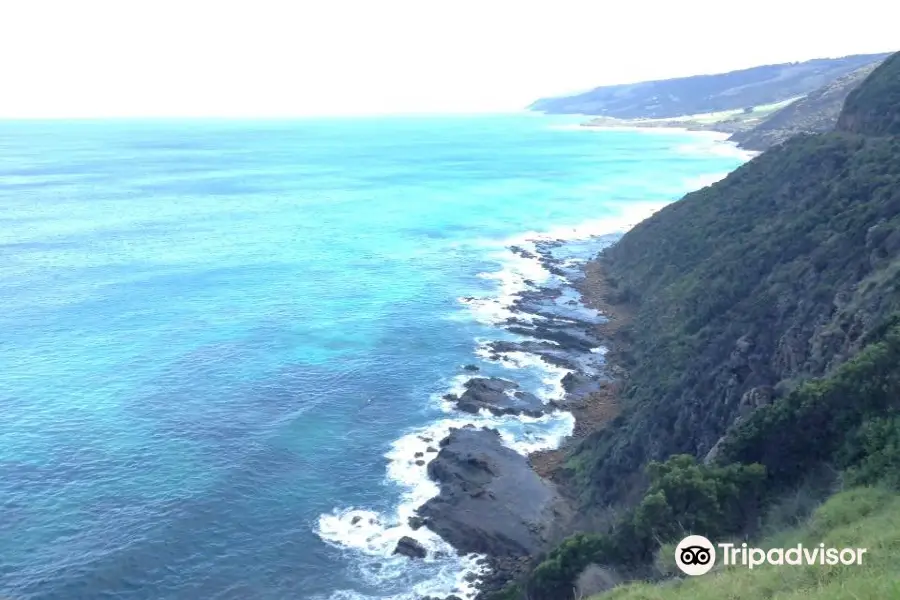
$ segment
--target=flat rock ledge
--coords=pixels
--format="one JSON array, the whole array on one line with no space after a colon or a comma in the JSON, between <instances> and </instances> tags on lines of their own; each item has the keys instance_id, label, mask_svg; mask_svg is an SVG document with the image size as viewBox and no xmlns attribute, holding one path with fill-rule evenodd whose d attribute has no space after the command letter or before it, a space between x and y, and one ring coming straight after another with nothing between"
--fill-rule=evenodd
<instances>
[{"instance_id":1,"label":"flat rock ledge","mask_svg":"<svg viewBox=\"0 0 900 600\"><path fill-rule=\"evenodd\" d=\"M474 414L485 408L497 416L508 415L516 415L541 416L550 408L533 394L519 390L519 384L500 378L475 377L467 381L464 385L466 389L461 396L450 394L445 398L456 403L457 408L461 411Z\"/></svg>"},{"instance_id":2,"label":"flat rock ledge","mask_svg":"<svg viewBox=\"0 0 900 600\"><path fill-rule=\"evenodd\" d=\"M461 553L479 553L495 558L506 558L534 556L559 539L560 524L568 521L569 509L553 484L543 479L532 470L526 457L505 446L497 430L468 426L460 429L452 429L449 436L441 441L439 454L428 464L428 473L440 486L440 493L420 507L418 514L425 519L425 526L439 535Z\"/></svg>"}]
</instances>

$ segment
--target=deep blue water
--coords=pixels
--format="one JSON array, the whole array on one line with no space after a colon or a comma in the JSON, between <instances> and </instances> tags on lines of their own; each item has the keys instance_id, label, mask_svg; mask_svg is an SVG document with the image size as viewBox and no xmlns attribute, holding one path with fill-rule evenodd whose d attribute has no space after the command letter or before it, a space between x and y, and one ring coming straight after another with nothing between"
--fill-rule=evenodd
<instances>
[{"instance_id":1,"label":"deep blue water","mask_svg":"<svg viewBox=\"0 0 900 600\"><path fill-rule=\"evenodd\" d=\"M493 335L488 321L458 301L461 296L497 297L501 280L480 275L508 270L503 244L524 232L571 228L587 221L611 224L682 195L705 177L729 171L745 159L723 146L688 134L579 130L570 119L518 116L277 121L0 122L0 558L0 596L22 599L255 599L393 597L415 590L450 592L460 559L431 559L422 565L389 555L402 528L397 510L423 493L422 470L387 460L411 449L397 438L449 416L435 400L474 358L476 339ZM502 422L511 439L546 441L564 432L570 421ZM358 535L343 530L352 508L377 521ZM537 387L547 373L523 369L523 380Z\"/></svg>"}]
</instances>

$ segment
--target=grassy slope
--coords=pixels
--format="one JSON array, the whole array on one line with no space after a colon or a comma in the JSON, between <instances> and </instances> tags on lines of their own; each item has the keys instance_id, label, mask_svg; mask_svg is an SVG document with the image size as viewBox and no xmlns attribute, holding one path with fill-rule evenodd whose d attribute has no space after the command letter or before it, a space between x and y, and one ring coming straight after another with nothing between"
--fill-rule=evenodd
<instances>
[{"instance_id":1,"label":"grassy slope","mask_svg":"<svg viewBox=\"0 0 900 600\"><path fill-rule=\"evenodd\" d=\"M745 567L718 568L706 576L690 578L665 585L637 584L622 586L600 596L595 596L592 600L757 600L763 598L782 600L879 600L900 597L900 502L900 495L874 488L859 488L836 494L817 510L806 525L755 544L763 548L796 546L799 542L811 547L823 541L829 547L867 548L863 566L765 566L750 570Z\"/></svg>"}]
</instances>

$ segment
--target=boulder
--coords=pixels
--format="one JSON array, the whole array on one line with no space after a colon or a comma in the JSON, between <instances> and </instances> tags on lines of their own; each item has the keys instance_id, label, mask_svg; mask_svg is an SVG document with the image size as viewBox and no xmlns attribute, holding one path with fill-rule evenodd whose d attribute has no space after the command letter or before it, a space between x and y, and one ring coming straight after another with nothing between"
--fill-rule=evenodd
<instances>
[{"instance_id":1,"label":"boulder","mask_svg":"<svg viewBox=\"0 0 900 600\"><path fill-rule=\"evenodd\" d=\"M518 391L519 385L515 382L499 378L486 378L480 377L471 379L465 384L466 391L456 401L457 408L461 411L476 414L482 409L486 409L496 415L517 414L525 414L533 416L539 416L545 412L545 407L539 398L530 393Z\"/></svg>"},{"instance_id":2,"label":"boulder","mask_svg":"<svg viewBox=\"0 0 900 600\"><path fill-rule=\"evenodd\" d=\"M412 558L423 558L427 555L427 551L421 543L414 539L408 536L403 536L398 542L393 554L400 554Z\"/></svg>"}]
</instances>

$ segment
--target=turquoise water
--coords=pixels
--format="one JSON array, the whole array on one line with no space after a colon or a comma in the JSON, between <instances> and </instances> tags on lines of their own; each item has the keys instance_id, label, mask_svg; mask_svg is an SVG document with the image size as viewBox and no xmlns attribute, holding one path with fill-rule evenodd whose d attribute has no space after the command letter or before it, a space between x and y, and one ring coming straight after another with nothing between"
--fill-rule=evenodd
<instances>
[{"instance_id":1,"label":"turquoise water","mask_svg":"<svg viewBox=\"0 0 900 600\"><path fill-rule=\"evenodd\" d=\"M460 296L496 297L511 265L505 243L530 231L568 230L590 220L595 230L616 229L627 215L643 214L741 163L745 158L721 144L686 134L583 130L570 119L518 116L277 121L0 122L0 520L0 594L17 599L246 599L402 597L413 590L448 592L456 585L462 558L435 558L421 564L389 556L406 506L428 491L422 472L402 463L411 433L453 416L435 400L475 358L476 340L494 335L490 317L459 302ZM550 444L572 424L561 416L540 422L502 422L510 439ZM545 370L520 368L526 385L550 387ZM362 534L345 530L349 513L375 520Z\"/></svg>"}]
</instances>

